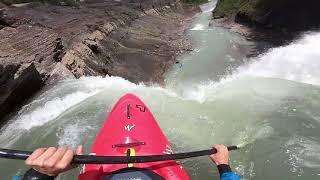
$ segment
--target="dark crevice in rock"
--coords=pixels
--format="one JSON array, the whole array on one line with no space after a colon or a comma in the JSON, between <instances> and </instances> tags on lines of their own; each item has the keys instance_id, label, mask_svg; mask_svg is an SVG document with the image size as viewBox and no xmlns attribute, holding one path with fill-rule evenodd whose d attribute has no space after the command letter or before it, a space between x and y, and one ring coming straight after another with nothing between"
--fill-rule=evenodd
<instances>
[{"instance_id":1,"label":"dark crevice in rock","mask_svg":"<svg viewBox=\"0 0 320 180\"><path fill-rule=\"evenodd\" d=\"M56 41L56 45L53 51L54 53L53 57L54 61L59 62L61 61L64 54L63 55L64 50L64 46L63 45L62 40L61 38L57 38Z\"/></svg>"},{"instance_id":2,"label":"dark crevice in rock","mask_svg":"<svg viewBox=\"0 0 320 180\"><path fill-rule=\"evenodd\" d=\"M9 65L4 67L0 64L0 120L4 118L7 114L20 105L26 100L40 89L44 84L40 74L32 63L28 68L24 69L18 77L14 78L16 73L19 68L19 65ZM1 120L0 124L2 124Z\"/></svg>"},{"instance_id":3,"label":"dark crevice in rock","mask_svg":"<svg viewBox=\"0 0 320 180\"><path fill-rule=\"evenodd\" d=\"M11 27L11 25L15 23L15 21L7 17L5 10L6 9L0 9L0 29L1 29L5 27Z\"/></svg>"}]
</instances>

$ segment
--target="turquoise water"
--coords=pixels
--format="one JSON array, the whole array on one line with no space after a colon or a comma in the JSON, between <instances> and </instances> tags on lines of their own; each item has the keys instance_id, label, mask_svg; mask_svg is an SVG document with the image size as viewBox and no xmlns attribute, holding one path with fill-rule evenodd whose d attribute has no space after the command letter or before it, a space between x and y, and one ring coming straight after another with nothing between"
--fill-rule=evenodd
<instances>
[{"instance_id":1,"label":"turquoise water","mask_svg":"<svg viewBox=\"0 0 320 180\"><path fill-rule=\"evenodd\" d=\"M203 12L196 16L188 34L194 42L194 52L179 58L180 64L175 64L167 75L165 86L146 86L142 84L137 85L118 77L89 77L61 82L49 90L42 93L31 102L23 107L18 113L6 126L1 129L0 140L1 147L29 150L45 146L63 146L74 147L80 144L84 144L87 153L106 116L116 101L124 94L129 92L137 94L150 108L167 136L171 142L176 152L205 149L209 148L212 144L221 143L228 145L243 145L242 149L231 153L231 167L245 179L250 180L257 179L261 180L280 179L287 180L296 179L307 180L320 178L320 135L318 130L320 125L320 72L319 51L320 33L311 33L287 46L273 49L255 58L247 59L245 50L252 45L237 35L217 27L208 27L210 11L214 6L214 1L203 7ZM181 161L183 165L193 179L218 179L218 174L215 167L207 157L203 157ZM26 169L23 162L1 159L0 163L2 179L8 179L12 176L22 174ZM60 179L76 179L80 169L59 176Z\"/></svg>"}]
</instances>

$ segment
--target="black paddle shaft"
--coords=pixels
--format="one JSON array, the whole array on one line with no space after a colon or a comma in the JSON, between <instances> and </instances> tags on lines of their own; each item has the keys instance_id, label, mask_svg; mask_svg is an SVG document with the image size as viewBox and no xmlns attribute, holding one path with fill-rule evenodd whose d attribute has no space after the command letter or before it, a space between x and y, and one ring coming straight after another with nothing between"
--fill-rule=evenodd
<instances>
[{"instance_id":1,"label":"black paddle shaft","mask_svg":"<svg viewBox=\"0 0 320 180\"><path fill-rule=\"evenodd\" d=\"M181 153L171 154L158 155L142 156L105 156L83 155L75 155L73 159L72 163L77 164L119 164L140 163L153 162L173 160L184 159L203 156L211 155L217 153L217 151L215 148L208 150ZM5 149L0 149L0 158L14 159L21 160L26 160L32 153L33 152ZM239 148L236 146L231 146L227 148L229 151L236 150Z\"/></svg>"}]
</instances>

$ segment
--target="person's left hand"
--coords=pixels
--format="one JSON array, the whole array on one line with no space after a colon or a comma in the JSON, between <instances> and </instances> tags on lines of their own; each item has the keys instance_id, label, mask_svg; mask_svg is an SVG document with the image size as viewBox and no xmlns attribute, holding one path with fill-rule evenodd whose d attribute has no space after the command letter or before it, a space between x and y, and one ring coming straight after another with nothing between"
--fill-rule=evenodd
<instances>
[{"instance_id":1,"label":"person's left hand","mask_svg":"<svg viewBox=\"0 0 320 180\"><path fill-rule=\"evenodd\" d=\"M210 157L214 163L218 166L222 164L230 165L229 164L229 152L226 146L222 145L214 145L213 148L215 148L217 151L217 153L212 155L210 155Z\"/></svg>"},{"instance_id":2,"label":"person's left hand","mask_svg":"<svg viewBox=\"0 0 320 180\"><path fill-rule=\"evenodd\" d=\"M78 146L77 150L74 152L73 150L64 148L56 148L52 147L48 148L40 148L34 151L25 162L25 163L35 170L43 174L45 174L51 176L56 176L61 173L77 167L77 165L71 164L74 155L81 155L83 154L82 150L82 146Z\"/></svg>"}]
</instances>

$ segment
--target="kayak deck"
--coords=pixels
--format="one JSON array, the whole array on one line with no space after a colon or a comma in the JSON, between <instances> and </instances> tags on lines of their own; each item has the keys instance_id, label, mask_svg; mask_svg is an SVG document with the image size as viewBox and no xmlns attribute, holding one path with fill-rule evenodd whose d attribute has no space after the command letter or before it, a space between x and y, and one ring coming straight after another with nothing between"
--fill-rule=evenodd
<instances>
[{"instance_id":1,"label":"kayak deck","mask_svg":"<svg viewBox=\"0 0 320 180\"><path fill-rule=\"evenodd\" d=\"M170 144L151 112L143 102L139 98L132 94L125 94L116 104L107 118L92 147L89 154L100 156L137 156L154 155L171 154L172 152ZM173 161L153 162L146 163L128 164L102 165L94 165L88 164L83 166L83 171L79 176L79 180L92 179L96 179L102 175L107 175L113 172L128 168L137 168L151 171L159 175L165 179L189 179L188 173L174 160Z\"/></svg>"}]
</instances>

